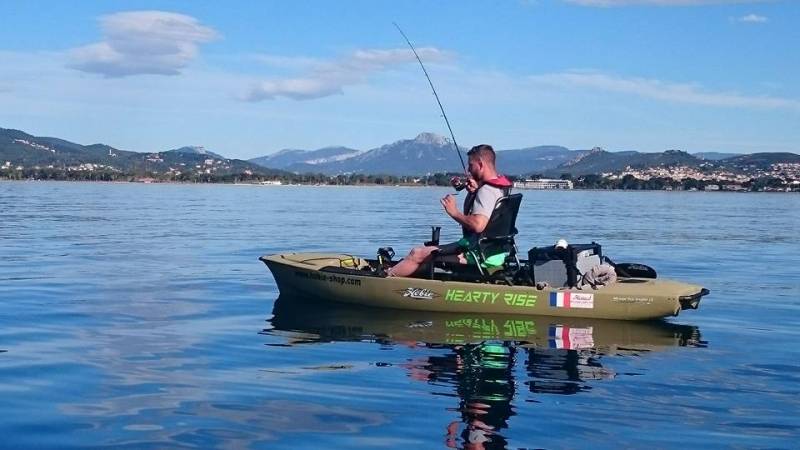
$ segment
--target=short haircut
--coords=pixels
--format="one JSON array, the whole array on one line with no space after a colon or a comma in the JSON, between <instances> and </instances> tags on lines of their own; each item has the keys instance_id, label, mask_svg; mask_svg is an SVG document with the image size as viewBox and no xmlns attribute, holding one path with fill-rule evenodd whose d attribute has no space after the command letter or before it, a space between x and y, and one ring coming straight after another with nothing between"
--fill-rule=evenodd
<instances>
[{"instance_id":1,"label":"short haircut","mask_svg":"<svg viewBox=\"0 0 800 450\"><path fill-rule=\"evenodd\" d=\"M476 157L484 161L489 163L494 167L496 158L495 152L491 145L485 144L481 144L473 147L467 153L468 157Z\"/></svg>"}]
</instances>

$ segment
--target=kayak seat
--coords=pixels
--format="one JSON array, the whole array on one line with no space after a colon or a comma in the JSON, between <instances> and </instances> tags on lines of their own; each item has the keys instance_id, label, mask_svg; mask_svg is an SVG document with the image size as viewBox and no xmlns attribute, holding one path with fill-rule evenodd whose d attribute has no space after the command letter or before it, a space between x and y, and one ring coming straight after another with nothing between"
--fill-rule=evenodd
<instances>
[{"instance_id":1,"label":"kayak seat","mask_svg":"<svg viewBox=\"0 0 800 450\"><path fill-rule=\"evenodd\" d=\"M519 265L515 240L518 231L515 225L523 194L512 194L501 198L496 202L495 207L487 225L477 240L477 244L467 249L467 254L471 256L478 268L482 271L486 268L498 266L497 262L492 260L498 255L507 254L501 264L505 265L510 257Z\"/></svg>"},{"instance_id":2,"label":"kayak seat","mask_svg":"<svg viewBox=\"0 0 800 450\"><path fill-rule=\"evenodd\" d=\"M517 235L516 220L522 200L522 194L512 194L498 199L486 227L478 237L470 242L464 239L464 252L468 261L467 265L446 264L439 263L439 266L454 272L463 272L463 275L487 281L493 281L501 279L511 283L520 267L515 237Z\"/></svg>"}]
</instances>

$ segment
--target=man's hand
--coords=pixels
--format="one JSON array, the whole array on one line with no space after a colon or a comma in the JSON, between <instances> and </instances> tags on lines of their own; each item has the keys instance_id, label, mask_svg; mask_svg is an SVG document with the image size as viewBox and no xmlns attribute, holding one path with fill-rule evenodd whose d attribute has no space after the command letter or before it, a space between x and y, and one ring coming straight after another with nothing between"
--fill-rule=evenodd
<instances>
[{"instance_id":1,"label":"man's hand","mask_svg":"<svg viewBox=\"0 0 800 450\"><path fill-rule=\"evenodd\" d=\"M489 218L483 215L479 214L465 215L461 213L456 205L456 201L454 195L449 194L441 199L441 203L448 215L461 225L465 227L470 231L476 233L481 233L488 223Z\"/></svg>"},{"instance_id":2,"label":"man's hand","mask_svg":"<svg viewBox=\"0 0 800 450\"><path fill-rule=\"evenodd\" d=\"M448 215L452 217L456 217L459 213L459 212L454 195L449 194L441 199L441 203Z\"/></svg>"},{"instance_id":3,"label":"man's hand","mask_svg":"<svg viewBox=\"0 0 800 450\"><path fill-rule=\"evenodd\" d=\"M451 186L457 191L459 191L463 190L466 186L467 180L461 177L457 176L453 176L450 180Z\"/></svg>"},{"instance_id":4,"label":"man's hand","mask_svg":"<svg viewBox=\"0 0 800 450\"><path fill-rule=\"evenodd\" d=\"M477 181L473 178L471 176L467 179L467 183L466 188L469 193L473 193L477 191L479 187Z\"/></svg>"}]
</instances>

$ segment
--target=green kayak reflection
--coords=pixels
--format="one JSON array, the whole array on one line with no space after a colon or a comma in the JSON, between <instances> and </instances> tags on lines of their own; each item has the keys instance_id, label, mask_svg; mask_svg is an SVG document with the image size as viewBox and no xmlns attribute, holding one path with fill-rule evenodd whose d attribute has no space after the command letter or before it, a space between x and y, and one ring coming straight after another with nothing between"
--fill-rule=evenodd
<instances>
[{"instance_id":1,"label":"green kayak reflection","mask_svg":"<svg viewBox=\"0 0 800 450\"><path fill-rule=\"evenodd\" d=\"M369 341L450 345L476 344L486 341L512 341L516 346L574 350L593 350L605 353L645 351L668 347L701 345L697 327L660 321L634 321L537 316L504 315L481 313L453 313L372 308L319 302L309 304L309 299L281 296L275 303L271 322L274 329L296 333L288 335L292 342Z\"/></svg>"},{"instance_id":2,"label":"green kayak reflection","mask_svg":"<svg viewBox=\"0 0 800 450\"><path fill-rule=\"evenodd\" d=\"M571 395L590 390L592 381L614 379L617 375L613 369L603 365L603 356L636 355L683 346L705 346L697 327L661 321L639 322L542 316L499 315L480 313L450 313L372 308L340 305L282 296L274 303L271 334L281 334L291 346L324 342L355 341L443 350L437 354L427 354L398 365L403 368L411 379L446 387L447 391L436 394L458 397L457 411L462 418L446 425L446 445L452 448L478 449L506 448L507 444L503 432L514 413L513 401L519 389L525 389L536 395L556 394ZM517 379L524 372L526 380Z\"/></svg>"}]
</instances>

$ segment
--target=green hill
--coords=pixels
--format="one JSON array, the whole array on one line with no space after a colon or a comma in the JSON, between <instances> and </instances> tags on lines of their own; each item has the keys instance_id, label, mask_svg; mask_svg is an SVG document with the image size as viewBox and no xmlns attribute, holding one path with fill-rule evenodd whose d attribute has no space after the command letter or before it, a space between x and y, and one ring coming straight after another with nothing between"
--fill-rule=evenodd
<instances>
[{"instance_id":1,"label":"green hill","mask_svg":"<svg viewBox=\"0 0 800 450\"><path fill-rule=\"evenodd\" d=\"M82 145L56 138L34 136L18 130L0 128L0 166L21 167L25 170L42 170L76 172L82 171L103 172L121 175L167 177L172 179L199 177L227 177L239 175L267 177L277 177L288 174L284 171L265 168L246 161L235 159L228 159L214 153L189 147L164 152L144 153L120 150L104 144Z\"/></svg>"},{"instance_id":2,"label":"green hill","mask_svg":"<svg viewBox=\"0 0 800 450\"><path fill-rule=\"evenodd\" d=\"M549 176L557 176L563 173L569 173L574 176L618 172L628 168L641 169L651 167L670 167L679 166L698 167L706 161L700 159L688 153L678 150L670 150L660 153L641 153L633 151L619 152L610 152L600 149L595 149L579 157L546 172Z\"/></svg>"},{"instance_id":3,"label":"green hill","mask_svg":"<svg viewBox=\"0 0 800 450\"><path fill-rule=\"evenodd\" d=\"M774 164L785 163L792 163L796 164L800 163L800 155L786 152L773 152L771 153L760 153L741 155L721 160L718 162L728 167L735 169L753 168L760 169L766 169Z\"/></svg>"}]
</instances>

